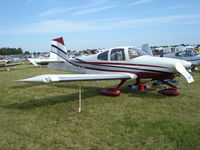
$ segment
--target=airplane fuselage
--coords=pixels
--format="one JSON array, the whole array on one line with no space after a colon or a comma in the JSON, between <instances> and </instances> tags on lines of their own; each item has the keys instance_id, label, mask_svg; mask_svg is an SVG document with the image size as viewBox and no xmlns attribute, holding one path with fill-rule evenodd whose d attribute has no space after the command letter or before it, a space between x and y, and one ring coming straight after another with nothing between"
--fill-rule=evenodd
<instances>
[{"instance_id":1,"label":"airplane fuselage","mask_svg":"<svg viewBox=\"0 0 200 150\"><path fill-rule=\"evenodd\" d=\"M69 72L73 72L90 74L97 73L117 73L121 72L126 73L131 73L135 74L140 78L151 78L155 79L160 78L167 78L167 79L176 77L175 76L176 71L175 67L175 63L179 62L183 64L186 68L191 66L191 63L185 61L169 58L162 58L145 55L139 56L139 55L132 58L130 55L128 49L131 47L122 47L118 48L114 48L100 54L97 54L88 56L84 56L72 59L68 59L64 57L61 52L57 54L65 60L65 62L63 63L50 63L47 68L58 70L63 70ZM112 51L123 50L123 58L122 60L118 60L114 58L112 58ZM106 60L101 60L104 59Z\"/></svg>"}]
</instances>

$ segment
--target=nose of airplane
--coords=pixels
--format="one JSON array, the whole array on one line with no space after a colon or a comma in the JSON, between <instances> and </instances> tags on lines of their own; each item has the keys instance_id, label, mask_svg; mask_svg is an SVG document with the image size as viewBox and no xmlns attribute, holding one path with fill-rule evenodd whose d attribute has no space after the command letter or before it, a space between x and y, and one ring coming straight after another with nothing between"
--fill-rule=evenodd
<instances>
[{"instance_id":1,"label":"nose of airplane","mask_svg":"<svg viewBox=\"0 0 200 150\"><path fill-rule=\"evenodd\" d=\"M187 69L189 69L192 65L192 63L184 60L179 60L180 63Z\"/></svg>"},{"instance_id":2,"label":"nose of airplane","mask_svg":"<svg viewBox=\"0 0 200 150\"><path fill-rule=\"evenodd\" d=\"M184 76L188 82L189 83L193 82L194 81L192 76L187 72L187 68L188 69L191 67L192 63L184 60L175 59L171 58L164 58L158 57L160 58L156 58L160 63L161 64L165 66L168 66L172 72L176 73L177 72L178 72Z\"/></svg>"},{"instance_id":3,"label":"nose of airplane","mask_svg":"<svg viewBox=\"0 0 200 150\"><path fill-rule=\"evenodd\" d=\"M188 61L184 60L176 59L173 58L159 57L154 58L156 57L153 58L158 60L156 61L158 61L162 64L169 65L169 63L172 67L173 68L175 67L173 66L177 63L181 63L183 66L184 67L187 69L189 69L192 65L192 63Z\"/></svg>"},{"instance_id":4,"label":"nose of airplane","mask_svg":"<svg viewBox=\"0 0 200 150\"><path fill-rule=\"evenodd\" d=\"M189 83L193 82L194 81L193 77L189 74L184 66L181 62L176 62L175 65L175 70L184 76L188 82Z\"/></svg>"}]
</instances>

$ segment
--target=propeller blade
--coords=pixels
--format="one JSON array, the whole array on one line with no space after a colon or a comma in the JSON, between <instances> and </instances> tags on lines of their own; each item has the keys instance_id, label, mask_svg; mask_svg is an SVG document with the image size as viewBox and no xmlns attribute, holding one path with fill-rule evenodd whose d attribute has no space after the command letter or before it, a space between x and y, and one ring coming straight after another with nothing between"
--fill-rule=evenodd
<instances>
[{"instance_id":1,"label":"propeller blade","mask_svg":"<svg viewBox=\"0 0 200 150\"><path fill-rule=\"evenodd\" d=\"M194 80L192 76L191 77L190 73L188 73L184 66L182 66L184 65L179 62L178 61L175 65L175 69L181 74L185 77L188 83L194 82Z\"/></svg>"}]
</instances>

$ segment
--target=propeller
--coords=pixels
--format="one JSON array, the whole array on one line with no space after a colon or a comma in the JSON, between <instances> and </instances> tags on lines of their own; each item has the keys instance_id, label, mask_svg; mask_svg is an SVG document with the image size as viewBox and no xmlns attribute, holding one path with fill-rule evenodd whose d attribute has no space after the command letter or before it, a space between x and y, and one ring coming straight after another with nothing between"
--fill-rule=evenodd
<instances>
[{"instance_id":1,"label":"propeller","mask_svg":"<svg viewBox=\"0 0 200 150\"><path fill-rule=\"evenodd\" d=\"M182 63L178 62L176 62L175 67L175 68L177 71L178 72L184 76L188 83L194 82L194 80L192 76L191 76L189 72L188 74L188 72L185 68Z\"/></svg>"}]
</instances>

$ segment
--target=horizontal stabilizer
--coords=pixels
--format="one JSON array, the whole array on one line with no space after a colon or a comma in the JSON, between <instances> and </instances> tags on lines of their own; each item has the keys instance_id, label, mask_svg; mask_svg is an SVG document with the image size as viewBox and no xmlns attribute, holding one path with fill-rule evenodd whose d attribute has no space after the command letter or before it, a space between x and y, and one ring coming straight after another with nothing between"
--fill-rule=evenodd
<instances>
[{"instance_id":1,"label":"horizontal stabilizer","mask_svg":"<svg viewBox=\"0 0 200 150\"><path fill-rule=\"evenodd\" d=\"M134 79L138 77L134 74L128 73L114 73L112 74L48 74L37 76L30 78L19 80L17 81L28 82L43 82L47 83L52 82L56 82L79 81L99 80L109 80L126 79Z\"/></svg>"},{"instance_id":2,"label":"horizontal stabilizer","mask_svg":"<svg viewBox=\"0 0 200 150\"><path fill-rule=\"evenodd\" d=\"M29 58L31 59L27 59L35 66L44 65L46 65L50 63L56 63L65 62L63 60L61 61L54 59L35 59Z\"/></svg>"}]
</instances>

